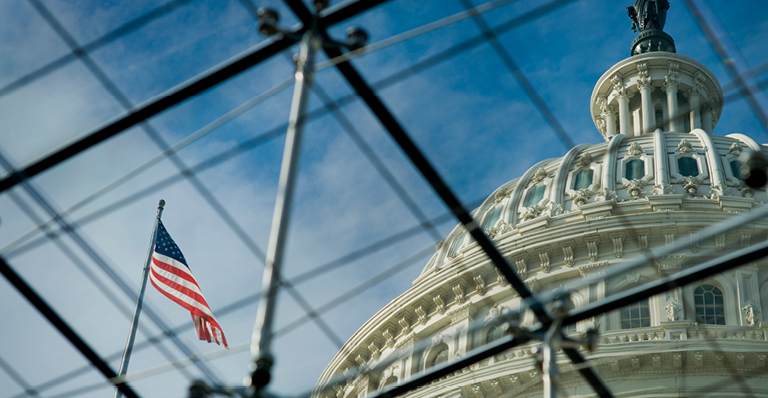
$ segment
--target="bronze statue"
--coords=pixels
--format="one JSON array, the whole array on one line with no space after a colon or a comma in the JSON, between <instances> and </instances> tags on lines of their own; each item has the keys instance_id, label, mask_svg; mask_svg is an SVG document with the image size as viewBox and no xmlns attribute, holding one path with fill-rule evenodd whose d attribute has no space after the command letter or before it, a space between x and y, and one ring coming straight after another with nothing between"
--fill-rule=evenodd
<instances>
[{"instance_id":1,"label":"bronze statue","mask_svg":"<svg viewBox=\"0 0 768 398\"><path fill-rule=\"evenodd\" d=\"M634 32L650 29L663 29L666 19L666 13L670 6L668 0L636 0L634 6L627 7L627 12L633 23L632 28Z\"/></svg>"}]
</instances>

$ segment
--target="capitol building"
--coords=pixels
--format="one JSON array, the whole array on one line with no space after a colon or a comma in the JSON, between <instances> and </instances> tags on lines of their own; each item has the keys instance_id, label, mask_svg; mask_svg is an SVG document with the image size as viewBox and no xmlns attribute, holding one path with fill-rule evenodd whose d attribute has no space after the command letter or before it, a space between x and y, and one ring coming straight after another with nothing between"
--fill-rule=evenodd
<instances>
[{"instance_id":1,"label":"capitol building","mask_svg":"<svg viewBox=\"0 0 768 398\"><path fill-rule=\"evenodd\" d=\"M629 11L639 35L632 44L630 57L612 66L597 82L588 103L592 118L605 143L576 145L560 158L543 160L490 194L471 214L533 292L543 293L584 278L595 277L656 247L664 247L720 221L765 205L768 199L764 188L750 188L743 180L744 153L767 152L764 146L743 134L715 135L723 104L723 90L708 67L676 51L673 39L663 32L667 1L637 1ZM768 317L768 262L759 261L562 328L567 335L577 338L592 328L599 330L599 345L593 353L582 351L616 397L768 397ZM319 386L346 375L348 381L320 392L321 398L366 398L503 337L510 321L526 329L538 320L460 224L439 245L412 287L376 313L346 343L320 377ZM409 392L403 396L457 398L530 397L543 395L542 372L536 365L533 342L510 349ZM768 238L768 220L759 219L619 275L608 275L569 293L575 309ZM558 355L558 384L562 394L572 397L596 396L594 391L565 356ZM653 4L658 11L650 11L637 4Z\"/></svg>"}]
</instances>

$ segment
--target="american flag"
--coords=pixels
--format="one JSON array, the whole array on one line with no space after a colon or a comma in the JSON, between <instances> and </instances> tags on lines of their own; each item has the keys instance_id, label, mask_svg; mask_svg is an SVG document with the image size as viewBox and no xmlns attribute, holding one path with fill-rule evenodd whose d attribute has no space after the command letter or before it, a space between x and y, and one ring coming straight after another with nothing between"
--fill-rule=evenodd
<instances>
[{"instance_id":1,"label":"american flag","mask_svg":"<svg viewBox=\"0 0 768 398\"><path fill-rule=\"evenodd\" d=\"M161 293L186 309L190 311L198 338L209 342L214 342L228 350L226 339L220 326L211 311L182 253L165 228L161 221L159 221L152 258L150 277L151 282Z\"/></svg>"}]
</instances>

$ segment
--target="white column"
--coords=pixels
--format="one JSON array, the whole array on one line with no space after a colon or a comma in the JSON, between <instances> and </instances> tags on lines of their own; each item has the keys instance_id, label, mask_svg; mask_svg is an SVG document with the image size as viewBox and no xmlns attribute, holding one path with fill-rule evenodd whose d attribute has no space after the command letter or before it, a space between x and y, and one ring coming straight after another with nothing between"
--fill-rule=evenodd
<instances>
[{"instance_id":1,"label":"white column","mask_svg":"<svg viewBox=\"0 0 768 398\"><path fill-rule=\"evenodd\" d=\"M641 109L637 109L633 111L634 127L633 125L634 131L634 136L638 136L642 135L643 129L642 131Z\"/></svg>"},{"instance_id":2,"label":"white column","mask_svg":"<svg viewBox=\"0 0 768 398\"><path fill-rule=\"evenodd\" d=\"M667 113L669 116L668 131L675 133L681 132L682 129L679 126L680 120L680 115L679 115L677 95L678 91L678 86L670 84L669 85L665 84L665 88L667 96Z\"/></svg>"},{"instance_id":3,"label":"white column","mask_svg":"<svg viewBox=\"0 0 768 398\"><path fill-rule=\"evenodd\" d=\"M629 99L627 95L626 96L626 89L624 94L617 97L619 106L619 133L623 135L630 136L632 135L630 129L631 129L629 107Z\"/></svg>"},{"instance_id":4,"label":"white column","mask_svg":"<svg viewBox=\"0 0 768 398\"><path fill-rule=\"evenodd\" d=\"M668 74L665 78L664 86L667 96L668 131L675 133L682 132L681 123L682 122L681 115L678 114L679 110L677 96L680 84L680 80L677 74L679 69L679 63L671 62L669 64Z\"/></svg>"},{"instance_id":5,"label":"white column","mask_svg":"<svg viewBox=\"0 0 768 398\"><path fill-rule=\"evenodd\" d=\"M710 104L706 104L701 107L701 117L702 129L709 134L713 134L712 113L712 107Z\"/></svg>"},{"instance_id":6,"label":"white column","mask_svg":"<svg viewBox=\"0 0 768 398\"><path fill-rule=\"evenodd\" d=\"M655 118L655 111L654 111L651 97L652 87L652 79L648 74L648 64L646 63L637 64L638 74L637 86L641 95L641 102L642 122L644 130L642 130L641 134L647 132L653 132L656 125Z\"/></svg>"},{"instance_id":7,"label":"white column","mask_svg":"<svg viewBox=\"0 0 768 398\"><path fill-rule=\"evenodd\" d=\"M626 88L620 75L616 74L611 80L613 84L617 99L618 104L619 126L619 133L626 136L633 136L630 132L631 126L630 122L629 103L629 96Z\"/></svg>"},{"instance_id":8,"label":"white column","mask_svg":"<svg viewBox=\"0 0 768 398\"><path fill-rule=\"evenodd\" d=\"M606 138L614 137L617 133L616 128L617 125L616 120L616 105L609 104L604 107L602 114L606 123Z\"/></svg>"},{"instance_id":9,"label":"white column","mask_svg":"<svg viewBox=\"0 0 768 398\"><path fill-rule=\"evenodd\" d=\"M689 115L691 128L692 130L696 129L700 129L702 127L701 123L700 106L700 97L696 91L692 91L689 100L691 110Z\"/></svg>"}]
</instances>

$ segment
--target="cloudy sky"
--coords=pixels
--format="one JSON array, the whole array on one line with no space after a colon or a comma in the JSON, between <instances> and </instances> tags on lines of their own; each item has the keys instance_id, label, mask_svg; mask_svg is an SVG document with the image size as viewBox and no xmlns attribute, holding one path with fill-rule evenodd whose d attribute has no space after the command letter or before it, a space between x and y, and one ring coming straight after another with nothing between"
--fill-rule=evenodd
<instances>
[{"instance_id":1,"label":"cloudy sky","mask_svg":"<svg viewBox=\"0 0 768 398\"><path fill-rule=\"evenodd\" d=\"M240 385L251 359L247 348L253 328L273 207L291 92L290 85L190 145L82 206L84 199L251 99L292 77L292 49L71 159L0 195L0 251L9 264L116 370L127 337L133 303L126 291L137 292L158 199L168 201L162 220L186 256L233 349L229 352L196 340L188 313L149 287L144 301L156 317L143 316L130 371L147 373L132 384L142 397L183 397L191 380L209 372L225 384ZM278 305L274 391L285 395L310 389L343 341L379 309L411 285L438 242L456 223L446 218L432 231L419 229L418 213L431 220L447 211L361 101L353 99L336 113L320 112L307 123L285 263L284 277L296 280L296 292L314 308L323 308L322 319L332 332L323 332L316 322L308 321L294 294L281 293ZM279 9L284 27L297 21L278 0L175 1L162 13L163 1L2 0L0 8L0 152L13 168L23 167L97 128L132 106L145 102L265 41L254 29L253 7L267 6ZM378 93L461 199L474 204L542 159L562 156L568 149L490 44L481 41L413 75L388 79L482 33L475 20L466 19L363 56L353 62L370 84L378 83ZM482 14L488 26L501 29L498 39L574 144L603 142L587 111L594 83L609 67L627 56L634 36L624 9L632 1L518 0ZM112 393L100 374L4 279L0 279L0 316L5 334L0 349L0 398L25 396L30 387L41 397L67 396L102 397ZM754 86L767 80L768 3L751 1L693 0L702 12L697 18L713 28L734 67ZM719 78L728 99L716 134L742 133L766 143L768 132L733 86L731 76L683 1L672 1L665 30L675 38L678 52L704 63ZM350 24L365 27L374 43L463 11L468 0L390 1L330 30L339 39ZM353 91L333 68L318 72L310 109L323 109L324 101L345 98ZM62 234L59 225L48 229L53 235L28 234L56 212L77 207L65 217L78 235ZM162 371L158 367L191 354L217 356L201 365ZM399 197L362 149L370 147L408 198ZM180 340L188 351L163 336L154 345L147 340L162 334L161 324L181 331ZM344 302L333 300L372 278L380 282ZM338 267L320 275L305 274L328 263ZM379 249L350 259L348 255L372 245ZM87 48L87 58L72 56L77 46ZM385 278L375 276L396 265L397 272ZM112 34L133 21L144 21L118 34ZM759 93L757 103L768 110L765 94ZM543 16L515 23L533 11ZM150 20L141 18L152 11L158 15Z\"/></svg>"}]
</instances>

